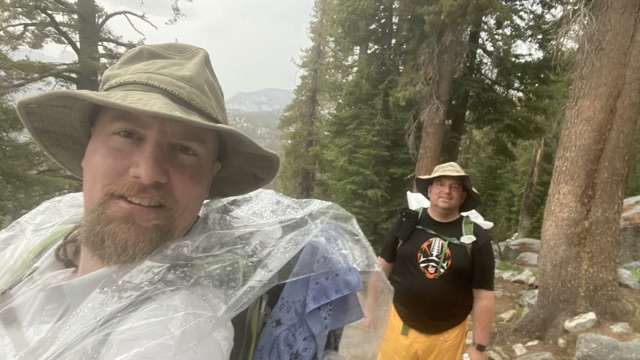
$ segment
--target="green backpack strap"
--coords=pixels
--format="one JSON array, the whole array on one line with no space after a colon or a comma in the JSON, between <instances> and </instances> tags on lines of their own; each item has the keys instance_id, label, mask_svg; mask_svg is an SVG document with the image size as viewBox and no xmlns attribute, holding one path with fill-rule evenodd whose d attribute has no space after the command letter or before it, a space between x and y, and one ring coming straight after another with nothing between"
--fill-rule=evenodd
<instances>
[{"instance_id":1,"label":"green backpack strap","mask_svg":"<svg viewBox=\"0 0 640 360\"><path fill-rule=\"evenodd\" d=\"M32 265L35 260L42 254L44 250L54 243L67 235L72 230L73 226L66 226L55 230L46 236L32 247L25 255L0 281L0 290L3 292L13 286L23 276L29 265Z\"/></svg>"},{"instance_id":2,"label":"green backpack strap","mask_svg":"<svg viewBox=\"0 0 640 360\"><path fill-rule=\"evenodd\" d=\"M71 230L71 227L64 227L54 231L46 236L41 240L29 251L23 257L5 276L1 281L0 296L0 303L6 303L12 296L9 290L17 284L24 278L29 266L33 264L38 257L51 245L64 236ZM16 352L20 353L28 348L29 344L19 322L17 314L11 306L6 306L0 314L0 323L2 323L7 333L8 337Z\"/></svg>"},{"instance_id":3,"label":"green backpack strap","mask_svg":"<svg viewBox=\"0 0 640 360\"><path fill-rule=\"evenodd\" d=\"M463 236L474 236L473 232L474 226L474 224L470 217L465 215L464 217L463 215L462 230ZM468 242L461 242L467 249L469 255L471 258L472 252L472 242L466 243Z\"/></svg>"},{"instance_id":4,"label":"green backpack strap","mask_svg":"<svg viewBox=\"0 0 640 360\"><path fill-rule=\"evenodd\" d=\"M447 246L449 242L465 246L469 255L472 256L472 242L465 242L460 239L455 238L442 235L430 229L417 225L415 229L421 229L427 232L438 236L446 241ZM469 216L463 216L462 227L462 231L463 237L470 236L474 236L474 224ZM420 209L419 215L421 215L423 209Z\"/></svg>"},{"instance_id":5,"label":"green backpack strap","mask_svg":"<svg viewBox=\"0 0 640 360\"><path fill-rule=\"evenodd\" d=\"M266 315L265 311L266 309L268 294L263 294L257 301L251 315L250 327L251 333L251 337L249 349L247 349L249 353L248 358L249 360L253 359L258 339L265 321Z\"/></svg>"},{"instance_id":6,"label":"green backpack strap","mask_svg":"<svg viewBox=\"0 0 640 360\"><path fill-rule=\"evenodd\" d=\"M473 235L474 224L470 217L468 216L464 216L463 219L463 225L462 223L463 229L462 227L463 232L463 236L466 236Z\"/></svg>"},{"instance_id":7,"label":"green backpack strap","mask_svg":"<svg viewBox=\"0 0 640 360\"><path fill-rule=\"evenodd\" d=\"M237 360L251 360L253 359L257 343L263 327L267 313L268 294L263 294L239 314L232 318L232 322L234 329L234 342L231 353L230 359Z\"/></svg>"}]
</instances>

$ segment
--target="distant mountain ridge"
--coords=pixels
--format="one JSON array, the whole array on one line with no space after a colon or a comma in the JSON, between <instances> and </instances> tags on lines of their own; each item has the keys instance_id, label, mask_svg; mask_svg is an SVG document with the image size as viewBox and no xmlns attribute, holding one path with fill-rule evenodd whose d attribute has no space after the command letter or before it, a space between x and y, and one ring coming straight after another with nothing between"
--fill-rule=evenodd
<instances>
[{"instance_id":1,"label":"distant mountain ridge","mask_svg":"<svg viewBox=\"0 0 640 360\"><path fill-rule=\"evenodd\" d=\"M270 88L260 90L251 92L241 92L233 96L226 101L227 110L232 111L254 112L263 111L281 111L293 100L293 90Z\"/></svg>"},{"instance_id":2,"label":"distant mountain ridge","mask_svg":"<svg viewBox=\"0 0 640 360\"><path fill-rule=\"evenodd\" d=\"M226 101L227 111L230 125L242 131L253 139L258 143L275 152L281 154L282 150L280 142L280 132L278 129L279 118L285 108L293 99L293 90L269 88L251 92L242 92L235 95Z\"/></svg>"}]
</instances>

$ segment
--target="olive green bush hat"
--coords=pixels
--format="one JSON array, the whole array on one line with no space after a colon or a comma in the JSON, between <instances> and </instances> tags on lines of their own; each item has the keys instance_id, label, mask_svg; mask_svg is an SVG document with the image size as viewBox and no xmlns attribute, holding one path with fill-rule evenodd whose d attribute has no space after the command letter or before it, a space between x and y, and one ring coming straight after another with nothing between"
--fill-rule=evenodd
<instances>
[{"instance_id":1,"label":"olive green bush hat","mask_svg":"<svg viewBox=\"0 0 640 360\"><path fill-rule=\"evenodd\" d=\"M456 177L460 177L463 182L467 195L466 199L460 206L460 212L467 212L476 208L482 203L478 192L472 186L470 178L458 164L454 162L447 162L439 165L435 167L431 175L417 176L415 180L416 188L423 195L428 198L428 188L436 178L444 176Z\"/></svg>"},{"instance_id":2,"label":"olive green bush hat","mask_svg":"<svg viewBox=\"0 0 640 360\"><path fill-rule=\"evenodd\" d=\"M90 114L96 106L109 107L146 115L176 120L201 128L215 130L225 145L222 167L213 180L208 198L217 198L243 194L257 189L271 182L276 175L279 167L279 159L276 154L264 148L239 131L229 126L224 101L223 93L213 69L208 53L203 49L185 44L169 43L154 45L142 45L127 52L112 66L105 71L98 91L80 90L54 90L20 100L16 107L21 120L39 146L51 157L77 177L82 178L81 164L90 136Z\"/></svg>"}]
</instances>

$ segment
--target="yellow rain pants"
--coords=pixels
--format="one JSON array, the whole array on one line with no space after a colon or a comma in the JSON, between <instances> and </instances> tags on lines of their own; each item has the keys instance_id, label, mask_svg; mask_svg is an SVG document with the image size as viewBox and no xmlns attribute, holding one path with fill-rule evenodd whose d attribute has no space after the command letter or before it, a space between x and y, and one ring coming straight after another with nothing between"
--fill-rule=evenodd
<instances>
[{"instance_id":1,"label":"yellow rain pants","mask_svg":"<svg viewBox=\"0 0 640 360\"><path fill-rule=\"evenodd\" d=\"M424 334L407 327L401 320L396 311L394 306L392 306L388 327L377 360L460 360L465 349L466 334L468 325L466 320L459 325L440 334Z\"/></svg>"}]
</instances>

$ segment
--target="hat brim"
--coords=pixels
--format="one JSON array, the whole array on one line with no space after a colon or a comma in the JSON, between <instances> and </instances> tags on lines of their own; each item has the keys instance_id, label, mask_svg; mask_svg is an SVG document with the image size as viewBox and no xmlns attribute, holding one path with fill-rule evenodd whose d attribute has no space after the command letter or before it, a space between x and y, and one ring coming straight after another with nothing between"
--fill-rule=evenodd
<instances>
[{"instance_id":1,"label":"hat brim","mask_svg":"<svg viewBox=\"0 0 640 360\"><path fill-rule=\"evenodd\" d=\"M82 169L81 164L90 136L89 114L95 105L109 107L137 113L180 121L201 128L214 130L223 138L226 145L225 157L222 161L222 167L213 180L208 198L219 198L244 194L260 188L273 180L277 174L280 160L277 154L264 148L239 131L221 122L217 125L195 112L162 94L136 90L96 92L85 90L57 90L22 99L17 104L17 111L23 123L37 144L52 158L78 178L82 178Z\"/></svg>"},{"instance_id":2,"label":"hat brim","mask_svg":"<svg viewBox=\"0 0 640 360\"><path fill-rule=\"evenodd\" d=\"M459 212L467 212L475 209L482 203L478 192L473 187L469 176L456 174L455 175L439 174L435 176L419 176L415 178L416 191L417 190L429 200L428 192L428 188L433 182L437 178L445 176L458 177L462 179L467 195L465 201L460 205Z\"/></svg>"}]
</instances>

